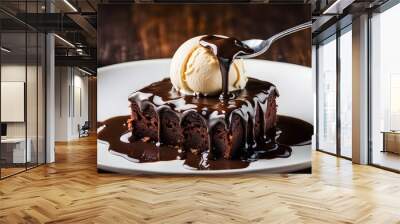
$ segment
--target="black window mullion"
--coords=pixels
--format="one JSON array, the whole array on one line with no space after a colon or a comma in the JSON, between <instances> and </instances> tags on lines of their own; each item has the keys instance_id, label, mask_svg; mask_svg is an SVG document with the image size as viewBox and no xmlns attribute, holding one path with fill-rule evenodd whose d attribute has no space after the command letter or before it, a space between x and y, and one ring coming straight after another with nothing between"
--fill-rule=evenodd
<instances>
[{"instance_id":1,"label":"black window mullion","mask_svg":"<svg viewBox=\"0 0 400 224\"><path fill-rule=\"evenodd\" d=\"M36 32L36 166L38 166L39 162L39 32ZM36 13L39 13L39 1L37 0L36 3Z\"/></svg>"},{"instance_id":2,"label":"black window mullion","mask_svg":"<svg viewBox=\"0 0 400 224\"><path fill-rule=\"evenodd\" d=\"M340 106L341 100L341 90L340 86L341 82L341 78L340 49L340 39L341 33L339 29L338 29L336 33L336 153L340 158L341 154L341 110Z\"/></svg>"},{"instance_id":3,"label":"black window mullion","mask_svg":"<svg viewBox=\"0 0 400 224\"><path fill-rule=\"evenodd\" d=\"M316 69L315 67L316 79L316 111L315 109L316 117L316 125L315 123L316 131L316 137L315 135L316 143L316 148L318 151L319 147L319 44L317 44L315 48L315 62Z\"/></svg>"},{"instance_id":4,"label":"black window mullion","mask_svg":"<svg viewBox=\"0 0 400 224\"><path fill-rule=\"evenodd\" d=\"M28 27L26 23L25 28L25 85L24 92L25 90L24 97L24 111L25 131L25 170L27 170L27 157L28 159L27 152L28 144L27 139L27 135L28 127L27 129L28 124L27 113L27 84L28 78L27 80L28 66ZM27 0L25 2L25 12L27 12ZM25 21L27 21L27 13L25 13Z\"/></svg>"},{"instance_id":5,"label":"black window mullion","mask_svg":"<svg viewBox=\"0 0 400 224\"><path fill-rule=\"evenodd\" d=\"M44 77L42 81L43 82L44 80L44 106L43 105L42 109L44 108L44 118L42 117L44 120L44 136L43 134L44 142L44 159L43 163L47 163L47 147L48 143L47 138L47 124L48 126L47 117L47 91L47 81L48 77L47 66L47 47L48 39L47 41L48 35L48 34L46 31L44 34L44 43L42 41L42 44L44 44L44 55L43 56L44 60L44 64L42 70L42 78L44 74ZM45 2L45 13L49 12L48 11L47 2Z\"/></svg>"},{"instance_id":6,"label":"black window mullion","mask_svg":"<svg viewBox=\"0 0 400 224\"><path fill-rule=\"evenodd\" d=\"M368 13L367 28L368 26L367 35L367 44L368 48L367 59L367 67L368 65L367 74L367 81L368 85L367 96L367 106L368 110L367 115L368 122L367 127L367 133L368 137L367 138L368 144L367 146L368 150L368 154L367 158L368 160L368 164L373 164L373 156L372 135L372 82L371 84L372 78L372 63L371 59L372 53L372 31L371 27L372 27L371 23L372 17L372 11L369 11Z\"/></svg>"},{"instance_id":7,"label":"black window mullion","mask_svg":"<svg viewBox=\"0 0 400 224\"><path fill-rule=\"evenodd\" d=\"M1 74L2 66L2 53L0 49L0 124L2 124L1 119L1 88L2 72ZM1 155L2 149L1 145L3 144L0 144L0 179L2 179L2 157ZM2 31L1 27L2 29L2 23L0 23L0 47L2 47L2 34L1 29ZM0 133L0 137L2 134L2 133ZM0 131L1 132L1 129Z\"/></svg>"}]
</instances>

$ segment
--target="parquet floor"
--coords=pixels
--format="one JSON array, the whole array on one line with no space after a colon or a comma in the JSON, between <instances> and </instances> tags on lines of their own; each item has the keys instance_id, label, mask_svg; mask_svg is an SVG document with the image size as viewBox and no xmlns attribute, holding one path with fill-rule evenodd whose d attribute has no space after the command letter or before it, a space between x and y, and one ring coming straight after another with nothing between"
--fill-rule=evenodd
<instances>
[{"instance_id":1,"label":"parquet floor","mask_svg":"<svg viewBox=\"0 0 400 224\"><path fill-rule=\"evenodd\" d=\"M1 174L3 178L3 176L6 177L12 175L16 173L21 172L25 170L25 167L21 168L23 167L19 167L17 168L1 168Z\"/></svg>"},{"instance_id":2,"label":"parquet floor","mask_svg":"<svg viewBox=\"0 0 400 224\"><path fill-rule=\"evenodd\" d=\"M353 165L348 161L318 152L313 153L313 175L300 174L280 175L248 174L241 176L198 177L194 176L132 176L113 174L98 174L96 170L96 151L94 137L80 141L57 145L57 163L40 167L7 179L0 181L0 223L180 223L374 223L400 223L400 175L368 166Z\"/></svg>"}]
</instances>

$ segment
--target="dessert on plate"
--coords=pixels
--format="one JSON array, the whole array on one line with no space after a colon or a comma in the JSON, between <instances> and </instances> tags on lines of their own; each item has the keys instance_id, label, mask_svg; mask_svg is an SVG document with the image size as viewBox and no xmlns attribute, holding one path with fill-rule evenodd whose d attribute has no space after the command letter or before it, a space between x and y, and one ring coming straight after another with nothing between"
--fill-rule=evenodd
<instances>
[{"instance_id":1,"label":"dessert on plate","mask_svg":"<svg viewBox=\"0 0 400 224\"><path fill-rule=\"evenodd\" d=\"M192 38L181 45L174 54L170 66L170 77L151 84L133 92L129 97L130 109L130 115L114 117L99 123L98 139L108 143L110 152L134 162L145 163L164 161L173 161L173 164L183 164L185 168L201 170L239 169L248 167L252 162L262 159L286 158L290 156L292 151L291 146L300 146L310 144L313 129L312 125L302 120L287 116L277 115L277 105L276 100L279 95L277 87L269 82L247 77L242 59L237 59L238 55L252 54L252 50L237 39L218 35L206 35Z\"/></svg>"},{"instance_id":2,"label":"dessert on plate","mask_svg":"<svg viewBox=\"0 0 400 224\"><path fill-rule=\"evenodd\" d=\"M253 51L236 39L217 35L209 35L192 38L181 45L177 50L172 59L170 69L170 78L159 81L134 92L129 97L131 113L129 124L131 135L128 142L141 148L138 153L131 153L132 158L138 157L141 162L163 160L162 156L169 159L183 159L189 168L205 169L243 168L251 161L256 160L264 155L272 155L285 157L290 155L291 149L276 142L277 109L276 100L279 94L275 86L269 82L247 77L242 59L234 59L239 54L249 54Z\"/></svg>"}]
</instances>

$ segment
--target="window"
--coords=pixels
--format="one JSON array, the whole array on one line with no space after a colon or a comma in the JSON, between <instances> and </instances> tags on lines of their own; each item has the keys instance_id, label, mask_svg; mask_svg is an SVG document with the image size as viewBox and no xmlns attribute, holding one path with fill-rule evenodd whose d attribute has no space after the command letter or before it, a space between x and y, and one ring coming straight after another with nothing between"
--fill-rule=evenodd
<instances>
[{"instance_id":1,"label":"window","mask_svg":"<svg viewBox=\"0 0 400 224\"><path fill-rule=\"evenodd\" d=\"M352 38L351 25L342 31L340 38L340 154L345 157L352 158Z\"/></svg>"},{"instance_id":2,"label":"window","mask_svg":"<svg viewBox=\"0 0 400 224\"><path fill-rule=\"evenodd\" d=\"M318 97L318 149L332 153L336 153L336 108L336 36L333 36L318 46L318 49Z\"/></svg>"},{"instance_id":3,"label":"window","mask_svg":"<svg viewBox=\"0 0 400 224\"><path fill-rule=\"evenodd\" d=\"M390 123L390 130L400 130L400 79L400 73L396 74L391 74L390 79Z\"/></svg>"},{"instance_id":4,"label":"window","mask_svg":"<svg viewBox=\"0 0 400 224\"><path fill-rule=\"evenodd\" d=\"M386 167L391 169L400 170L400 81L400 66L398 53L400 52L400 27L397 25L400 20L400 3L381 13L374 14L371 20L371 77L370 118L371 122L370 131L370 136L372 143L370 154L372 163L376 165Z\"/></svg>"},{"instance_id":5,"label":"window","mask_svg":"<svg viewBox=\"0 0 400 224\"><path fill-rule=\"evenodd\" d=\"M351 159L352 155L352 26L350 22L347 26L318 45L317 55L318 75L317 79L318 84L317 101L318 99L317 109L318 119L317 123L318 131L318 150L334 154L346 158Z\"/></svg>"}]
</instances>

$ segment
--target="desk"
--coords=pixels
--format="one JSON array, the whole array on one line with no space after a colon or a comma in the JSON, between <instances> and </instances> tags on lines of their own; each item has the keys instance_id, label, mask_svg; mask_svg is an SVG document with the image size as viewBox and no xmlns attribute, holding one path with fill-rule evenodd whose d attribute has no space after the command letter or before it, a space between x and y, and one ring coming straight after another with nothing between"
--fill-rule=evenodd
<instances>
[{"instance_id":1,"label":"desk","mask_svg":"<svg viewBox=\"0 0 400 224\"><path fill-rule=\"evenodd\" d=\"M1 139L1 159L5 160L6 163L20 163L31 162L31 147L32 143L30 137L29 139L28 137L25 143L25 138L4 138L6 139ZM27 141L27 143L26 152L25 151L25 147Z\"/></svg>"},{"instance_id":2,"label":"desk","mask_svg":"<svg viewBox=\"0 0 400 224\"><path fill-rule=\"evenodd\" d=\"M398 154L400 154L400 131L384 131L383 134L383 152L390 152Z\"/></svg>"}]
</instances>

